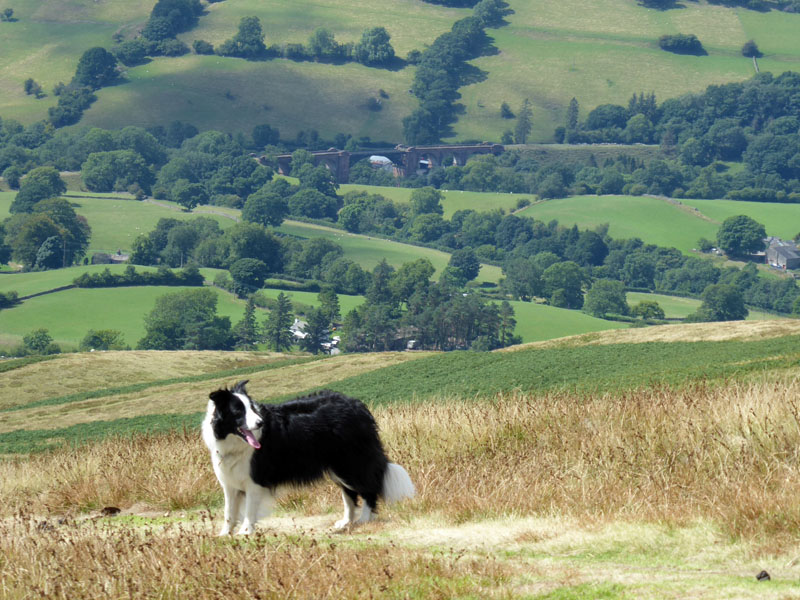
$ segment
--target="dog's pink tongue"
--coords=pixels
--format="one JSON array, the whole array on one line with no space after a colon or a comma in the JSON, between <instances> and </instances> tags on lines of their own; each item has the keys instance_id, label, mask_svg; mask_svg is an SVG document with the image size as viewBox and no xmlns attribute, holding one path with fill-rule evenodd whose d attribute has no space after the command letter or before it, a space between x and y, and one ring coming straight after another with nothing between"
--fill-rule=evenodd
<instances>
[{"instance_id":1,"label":"dog's pink tongue","mask_svg":"<svg viewBox=\"0 0 800 600\"><path fill-rule=\"evenodd\" d=\"M243 428L242 431L245 436L247 442L255 449L259 449L261 446L259 442L252 433L249 429Z\"/></svg>"}]
</instances>

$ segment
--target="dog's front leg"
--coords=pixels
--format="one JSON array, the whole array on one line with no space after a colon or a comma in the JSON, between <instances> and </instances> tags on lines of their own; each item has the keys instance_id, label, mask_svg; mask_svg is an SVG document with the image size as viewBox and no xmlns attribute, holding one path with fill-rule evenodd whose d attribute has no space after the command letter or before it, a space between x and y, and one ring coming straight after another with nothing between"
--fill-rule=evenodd
<instances>
[{"instance_id":1,"label":"dog's front leg","mask_svg":"<svg viewBox=\"0 0 800 600\"><path fill-rule=\"evenodd\" d=\"M224 501L225 505L224 510L224 522L223 527L219 534L221 536L228 535L235 526L238 521L238 516L240 512L242 496L245 494L241 491L223 484Z\"/></svg>"},{"instance_id":2,"label":"dog's front leg","mask_svg":"<svg viewBox=\"0 0 800 600\"><path fill-rule=\"evenodd\" d=\"M241 527L238 532L239 535L248 535L252 533L258 520L269 515L271 511L273 499L271 491L257 484L252 483L247 486L245 494L244 511L244 518Z\"/></svg>"}]
</instances>

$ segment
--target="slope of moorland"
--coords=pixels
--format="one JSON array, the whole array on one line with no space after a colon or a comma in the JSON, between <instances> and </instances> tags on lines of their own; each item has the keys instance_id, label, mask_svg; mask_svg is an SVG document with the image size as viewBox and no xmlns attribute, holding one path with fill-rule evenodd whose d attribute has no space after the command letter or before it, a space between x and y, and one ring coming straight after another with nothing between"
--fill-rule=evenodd
<instances>
[{"instance_id":1,"label":"slope of moorland","mask_svg":"<svg viewBox=\"0 0 800 600\"><path fill-rule=\"evenodd\" d=\"M791 598L800 592L795 531L800 524L798 470L798 321L673 326L585 336L494 353L389 353L321 358L260 353L172 352L116 352L63 356L33 364L4 363L0 415L0 572L6 598L29 597L31 588L78 598L111 596L213 598L237 588L262 597L325 597L330 595L425 598L435 597L630 598ZM341 506L336 486L326 484L290 492L252 538L216 538L223 500L197 429L210 389L248 378L250 391L259 399L273 399L323 385L365 398L371 405L389 456L407 468L418 490L416 499L380 509L378 521L337 534L329 530ZM770 581L755 578L764 569Z\"/></svg>"},{"instance_id":2,"label":"slope of moorland","mask_svg":"<svg viewBox=\"0 0 800 600\"><path fill-rule=\"evenodd\" d=\"M32 376L47 378L58 372L60 385L48 385L32 389L0 406L0 452L17 452L52 444L59 439L76 441L116 432L197 424L199 412L205 407L204 390L226 384L237 377L250 380L254 396L262 400L275 400L329 386L361 398L373 406L438 401L455 398L491 398L498 394L567 392L584 394L613 393L644 387L682 386L696 380L713 381L758 377L766 373L792 371L800 357L797 344L800 320L774 320L770 321L667 326L593 333L515 347L510 351L486 353L467 352L354 354L304 360L287 360L284 366L273 354L265 354L259 367L259 355L247 354L245 371L212 366L216 353L210 353L211 366L191 367L193 353L159 352L162 370L156 377L143 368L118 381L113 375L116 361L121 367L142 353L120 352L69 355L0 373L1 384L9 390ZM183 367L186 379L170 377ZM139 376L144 387L132 381ZM172 399L165 405L165 395Z\"/></svg>"},{"instance_id":3,"label":"slope of moorland","mask_svg":"<svg viewBox=\"0 0 800 600\"><path fill-rule=\"evenodd\" d=\"M543 0L511 0L505 26L488 30L492 44L486 55L472 62L481 76L461 90L463 108L452 139L498 139L510 123L500 117L500 104L507 101L514 109L529 97L534 111L532 140L550 141L555 127L563 123L567 104L574 96L585 113L601 103L625 104L632 93L655 91L659 101L691 91L701 91L709 84L745 80L754 73L752 62L739 54L743 42L754 39L765 56L759 60L760 71L800 70L800 50L795 33L800 26L800 15L776 11L761 12L700 2L677 2L673 10L654 10L626 0L547 2ZM300 130L313 128L329 139L340 132L394 142L401 141L401 119L416 107L416 99L408 93L413 76L413 67L391 70L278 59L259 61L192 55L176 58L158 58L127 70L125 83L99 91L99 101L85 113L82 124L113 128L129 125L155 126L177 119L191 122L202 129L249 132L256 123L271 123L289 140ZM22 83L31 76L49 92L58 81L69 82L81 53L93 45L113 46L112 34L129 35L146 21L152 2L61 0L54 2L33 0L15 8L18 21L3 24L5 47L0 62L0 115L30 122L44 117L56 98L51 95L39 101L23 93ZM268 44L305 43L316 27L327 27L341 43L357 41L366 27L386 26L399 57L423 48L470 11L411 0L376 5L362 0L282 1L266 3L241 0L212 3L196 28L180 36L188 43L201 38L217 44L232 36L242 16L258 15L261 20ZM700 57L666 53L657 47L659 35L694 32L709 53ZM370 111L366 103L383 89L385 95L381 111Z\"/></svg>"}]
</instances>

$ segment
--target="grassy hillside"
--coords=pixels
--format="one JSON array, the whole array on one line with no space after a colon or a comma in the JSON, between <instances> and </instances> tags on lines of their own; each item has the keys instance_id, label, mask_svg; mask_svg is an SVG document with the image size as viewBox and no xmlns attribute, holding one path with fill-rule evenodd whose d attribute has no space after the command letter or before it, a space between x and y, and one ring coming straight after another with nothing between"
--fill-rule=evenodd
<instances>
[{"instance_id":1,"label":"grassy hillside","mask_svg":"<svg viewBox=\"0 0 800 600\"><path fill-rule=\"evenodd\" d=\"M800 50L796 34L800 26L800 16L774 12L764 13L711 5L705 2L680 2L677 9L662 11L645 9L638 3L622 0L604 0L588 3L578 0L557 1L512 1L508 3L515 12L507 18L509 26L490 31L499 53L473 61L475 65L489 74L486 81L461 89L466 112L455 127L456 137L481 139L491 131L496 138L510 123L499 118L499 106L504 100L516 109L527 96L533 104L533 140L549 140L555 126L564 124L567 105L573 96L579 101L582 118L595 106L606 103L625 104L633 92L654 91L659 101L688 92L704 90L707 85L747 79L754 73L751 60L741 57L741 44L754 38L767 56L758 62L762 71L800 70ZM683 56L660 51L656 42L661 34L696 33L709 54L703 57Z\"/></svg>"},{"instance_id":2,"label":"grassy hillside","mask_svg":"<svg viewBox=\"0 0 800 600\"><path fill-rule=\"evenodd\" d=\"M0 55L0 117L14 118L27 123L47 117L47 107L55 105L56 99L52 94L52 87L59 82L69 83L82 53L93 46L111 47L112 35L117 31L126 31L145 21L154 3L149 1L105 0L26 0L22 2L7 2L3 6L13 8L16 21L2 24L3 51ZM24 95L23 82L31 77L41 84L48 96L40 100Z\"/></svg>"},{"instance_id":3,"label":"grassy hillside","mask_svg":"<svg viewBox=\"0 0 800 600\"><path fill-rule=\"evenodd\" d=\"M154 307L156 298L167 293L190 288L174 287L122 287L95 289L72 289L30 299L13 308L0 311L0 344L8 346L20 343L23 335L35 329L46 328L57 343L74 349L89 329L116 329L122 332L126 343L134 347L145 332L143 319ZM233 298L232 294L213 288L218 297L217 313L222 316L228 316L233 324L240 320L244 311L244 302Z\"/></svg>"},{"instance_id":4,"label":"grassy hillside","mask_svg":"<svg viewBox=\"0 0 800 600\"><path fill-rule=\"evenodd\" d=\"M439 273L449 262L449 254L438 250L357 234L352 234L345 231L328 227L292 221L286 221L277 229L283 233L304 238L321 237L334 241L345 249L345 255L371 271L384 257L390 265L396 266L422 258L428 258ZM476 281L498 282L501 275L500 267L489 265L483 265Z\"/></svg>"},{"instance_id":5,"label":"grassy hillside","mask_svg":"<svg viewBox=\"0 0 800 600\"><path fill-rule=\"evenodd\" d=\"M453 213L459 210L465 210L486 211L498 209L508 212L514 210L519 199L524 198L532 199L532 195L524 194L481 192L476 192L456 190L440 190L444 197L442 204L445 219L449 219ZM371 194L378 194L399 203L408 203L414 190L410 188L374 186L368 186L356 184L340 184L339 194L343 195L351 191L364 191Z\"/></svg>"},{"instance_id":6,"label":"grassy hillside","mask_svg":"<svg viewBox=\"0 0 800 600\"><path fill-rule=\"evenodd\" d=\"M698 309L702 302L698 299L680 297L658 294L631 292L627 292L627 303L632 306L642 301L656 301L664 311L666 319L683 319ZM775 315L756 310L751 309L746 320L778 319Z\"/></svg>"},{"instance_id":7,"label":"grassy hillside","mask_svg":"<svg viewBox=\"0 0 800 600\"><path fill-rule=\"evenodd\" d=\"M412 83L411 70L391 71L369 68L354 64L328 65L279 59L265 62L253 62L232 58L187 55L179 58L158 58L147 64L128 69L128 82L97 92L98 100L85 114L81 124L113 129L121 123L146 127L178 120L191 123L200 129L250 132L255 125L266 123L277 128L285 139L293 139L298 131L312 128L328 139L341 132L392 142L402 138L402 118L414 109L413 97L406 92ZM367 106L368 99L378 97L381 88L389 95L380 111L371 111Z\"/></svg>"},{"instance_id":8,"label":"grassy hillside","mask_svg":"<svg viewBox=\"0 0 800 600\"><path fill-rule=\"evenodd\" d=\"M593 334L492 353L387 353L322 358L253 353L183 352L114 352L65 356L0 372L0 469L0 573L7 598L22 598L56 583L69 598L94 598L114 590L119 596L218 598L235 586L262 597L326 597L332 589L346 597L523 597L556 599L705 598L781 599L795 597L800 589L795 532L800 524L796 451L800 441L796 422L798 321L671 326ZM335 534L330 529L341 507L338 489L329 483L289 492L253 537L219 538L222 496L197 429L210 390L246 377L256 399L274 399L322 385L360 396L370 402L388 455L409 470L418 497L382 508L376 521ZM772 578L762 583L754 576L765 569Z\"/></svg>"},{"instance_id":9,"label":"grassy hillside","mask_svg":"<svg viewBox=\"0 0 800 600\"><path fill-rule=\"evenodd\" d=\"M793 204L763 203L727 200L680 200L683 204L694 208L704 215L718 223L731 216L746 215L765 225L768 235L776 236L785 239L793 239L800 231L800 206Z\"/></svg>"},{"instance_id":10,"label":"grassy hillside","mask_svg":"<svg viewBox=\"0 0 800 600\"><path fill-rule=\"evenodd\" d=\"M73 204L77 213L86 217L93 230L88 253L100 252L113 253L118 250L129 251L133 241L138 235L152 231L160 218L170 218L189 220L202 216L216 219L222 228L231 227L239 218L239 211L212 206L202 206L189 213L185 212L175 203L164 201L134 201L125 195L107 194L89 194L81 193L70 193L66 196ZM351 234L339 229L286 220L279 229L283 233L303 238L324 237L332 240L341 245L345 251L345 255L370 270L385 257L390 264L396 267L422 257L428 258L440 272L449 262L449 254L437 250L361 235ZM500 267L485 265L482 269L477 281L498 282L501 275ZM0 218L8 215L8 207L13 199L13 193L0 193ZM485 194L490 199L496 195Z\"/></svg>"},{"instance_id":11,"label":"grassy hillside","mask_svg":"<svg viewBox=\"0 0 800 600\"><path fill-rule=\"evenodd\" d=\"M551 200L531 205L519 213L546 222L556 218L563 225L577 224L579 228L592 228L602 224L610 224L608 234L617 239L637 237L648 243L669 247L673 246L684 252L690 251L697 246L697 240L702 237L714 240L719 225L701 216L662 199L647 197L615 196L580 196L568 198Z\"/></svg>"},{"instance_id":12,"label":"grassy hillside","mask_svg":"<svg viewBox=\"0 0 800 600\"><path fill-rule=\"evenodd\" d=\"M193 39L202 39L217 45L232 37L241 18L255 14L261 18L267 44L305 43L317 27L325 27L335 34L338 43L358 42L364 29L384 25L391 36L391 42L397 54L404 56L412 49L423 50L423 45L449 29L454 21L470 14L469 10L448 8L412 0L397 0L391 3L377 3L367 0L318 0L311 2L304 0L273 0L267 4L259 0L237 0L233 2L223 2L210 6L207 16L202 18L198 27L180 36L185 41L190 44Z\"/></svg>"},{"instance_id":13,"label":"grassy hillside","mask_svg":"<svg viewBox=\"0 0 800 600\"><path fill-rule=\"evenodd\" d=\"M275 400L306 391L330 386L376 405L461 398L491 397L501 392L543 393L552 391L615 392L644 386L683 385L696 379L713 380L744 377L793 368L799 356L797 346L800 322L791 320L765 322L666 326L635 330L591 334L517 347L516 351L484 352L353 354L282 364L270 359L262 369L250 354L246 367L251 389L259 400ZM58 380L67 383L77 376L82 383L69 387L70 394L59 393L52 385L28 391L24 396L0 409L0 444L17 444L18 428L30 432L68 427L60 434L69 440L94 422L96 435L111 431L125 431L127 419L147 418L148 427L158 425L158 416L171 415L162 426L175 426L175 415L184 415L184 423L198 423L198 412L205 408L203 390L228 383L238 374L206 367L207 372L186 368L187 381L175 381L163 370L156 377L141 369L143 388L130 378L123 388L109 388L108 374L113 370L115 361L127 361L129 353L107 353L66 356L0 374L0 385L9 385L31 372L42 378L58 371ZM194 353L163 352L164 367L179 360L184 366ZM166 394L174 398L168 407L159 400ZM51 443L55 432L35 443ZM55 411L61 416L56 421L48 417ZM84 373L88 367L96 371L91 377Z\"/></svg>"},{"instance_id":14,"label":"grassy hillside","mask_svg":"<svg viewBox=\"0 0 800 600\"><path fill-rule=\"evenodd\" d=\"M632 93L654 91L660 101L689 91L701 91L709 84L744 80L753 74L752 62L739 54L743 42L754 39L765 56L758 61L762 71L800 70L800 46L797 42L800 15L777 12L759 12L711 5L704 1L678 3L678 8L658 12L627 0L602 0L588 4L580 0L553 3L542 0L511 0L507 26L488 31L496 51L473 61L485 74L484 80L461 89L464 111L454 129L453 139L497 140L510 123L500 118L499 107L504 100L516 109L526 97L533 103L533 140L549 141L556 126L563 124L566 106L573 96L580 102L583 116L599 103L626 103ZM181 119L202 128L249 132L254 124L268 122L290 139L300 129L314 128L327 138L340 131L387 141L400 141L402 120L417 104L408 92L414 67L393 71L358 66L291 62L281 59L259 62L213 57L188 56L175 59L160 58L128 70L126 83L99 91L99 100L86 114L82 124L116 127L131 124L148 126ZM32 76L49 92L57 81L69 81L81 52L94 45L111 46L113 32L128 33L145 21L153 2L62 0L51 2L33 0L15 8L19 21L2 25L5 45L0 62L0 115L28 122L44 117L54 97L37 100L23 94L22 82ZM242 16L260 16L268 44L305 43L315 27L328 27L340 42L357 41L364 28L385 25L400 56L423 47L471 11L450 9L414 0L377 4L360 0L276 1L239 0L212 4L196 29L181 35L186 42L202 38L217 44L233 35ZM700 57L675 55L657 49L658 36L671 33L696 33L710 54ZM389 96L380 112L368 112L365 102L383 89Z\"/></svg>"}]
</instances>

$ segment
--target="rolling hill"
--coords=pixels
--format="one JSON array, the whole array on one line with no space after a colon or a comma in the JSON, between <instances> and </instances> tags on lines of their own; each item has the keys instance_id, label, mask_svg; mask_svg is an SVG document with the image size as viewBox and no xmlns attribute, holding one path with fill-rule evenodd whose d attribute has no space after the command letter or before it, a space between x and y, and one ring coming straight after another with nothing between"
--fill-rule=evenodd
<instances>
[{"instance_id":1,"label":"rolling hill","mask_svg":"<svg viewBox=\"0 0 800 600\"><path fill-rule=\"evenodd\" d=\"M488 30L493 50L472 62L482 73L477 82L460 89L463 110L451 139L497 140L510 123L499 116L502 101L519 108L524 98L530 98L534 112L532 140L550 141L555 127L562 124L569 99L576 97L584 114L601 103L625 104L633 93L654 91L659 101L687 92L700 91L710 84L745 80L753 74L753 63L739 54L743 42L754 39L765 56L759 60L760 71L800 70L799 15L774 11L764 12L686 1L667 11L650 10L630 0L581 1L510 0L505 26ZM127 70L126 82L99 91L99 100L86 113L81 124L107 127L163 125L177 118L202 128L249 132L255 124L269 123L290 140L299 130L315 128L327 139L340 132L387 141L401 141L401 121L417 104L408 92L413 76L413 66L394 71L351 64L337 65L279 59L258 61L191 55L178 58L159 58ZM56 98L33 99L22 91L23 80L33 76L48 93L57 82L70 80L81 52L94 45L112 46L112 34L128 36L146 21L152 1L31 0L16 8L17 22L2 24L5 47L0 62L0 115L27 123L43 117ZM195 29L180 36L187 42L202 38L217 44L233 35L241 16L257 15L262 20L267 44L304 43L316 27L328 27L340 42L355 42L366 27L385 25L400 56L423 48L470 11L410 0L378 5L361 0L301 0L264 3L253 0L228 0L212 4ZM660 34L695 33L709 53L699 57L661 52L656 43ZM365 103L382 89L387 96L380 111L370 111Z\"/></svg>"}]
</instances>

